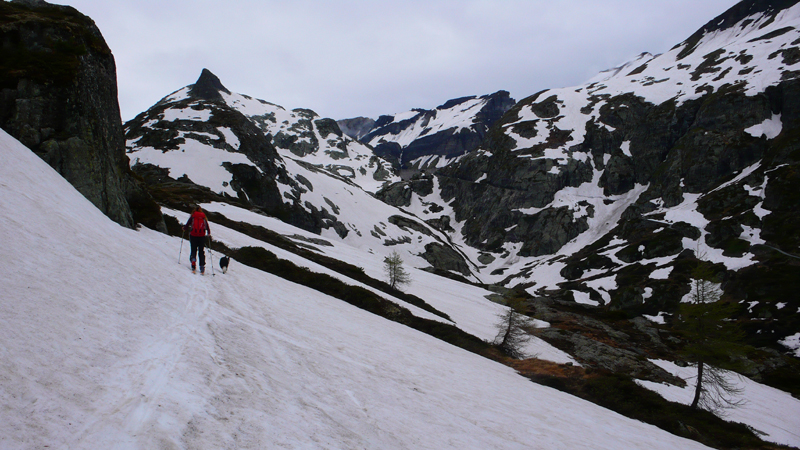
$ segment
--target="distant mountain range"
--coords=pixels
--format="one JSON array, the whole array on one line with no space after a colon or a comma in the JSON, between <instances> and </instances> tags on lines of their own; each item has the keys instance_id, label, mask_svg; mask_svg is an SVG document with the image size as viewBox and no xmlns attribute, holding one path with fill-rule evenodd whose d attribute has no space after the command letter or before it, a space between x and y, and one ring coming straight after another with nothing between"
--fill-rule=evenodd
<instances>
[{"instance_id":1,"label":"distant mountain range","mask_svg":"<svg viewBox=\"0 0 800 450\"><path fill-rule=\"evenodd\" d=\"M348 135L371 146L375 154L391 162L398 169L414 173L423 170L434 170L445 165L453 159L476 149L484 139L488 130L516 103L505 90L490 95L465 97L451 100L432 110L416 109L401 114L380 116L376 121L364 118L348 119L337 121L343 130L352 130Z\"/></svg>"}]
</instances>

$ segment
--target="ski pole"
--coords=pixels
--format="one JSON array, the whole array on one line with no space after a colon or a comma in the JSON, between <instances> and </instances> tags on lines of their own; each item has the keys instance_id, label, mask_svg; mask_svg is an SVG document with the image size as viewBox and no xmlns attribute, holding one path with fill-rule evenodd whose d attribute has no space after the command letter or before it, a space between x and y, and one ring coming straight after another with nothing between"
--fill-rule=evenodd
<instances>
[{"instance_id":1,"label":"ski pole","mask_svg":"<svg viewBox=\"0 0 800 450\"><path fill-rule=\"evenodd\" d=\"M208 245L210 260L211 266L212 276L215 276L215 272L213 262L213 254L211 248L211 236L208 236Z\"/></svg>"},{"instance_id":2,"label":"ski pole","mask_svg":"<svg viewBox=\"0 0 800 450\"><path fill-rule=\"evenodd\" d=\"M182 252L182 246L184 239L186 230L184 229L182 234L180 247L179 254L178 264L180 264L180 260Z\"/></svg>"}]
</instances>

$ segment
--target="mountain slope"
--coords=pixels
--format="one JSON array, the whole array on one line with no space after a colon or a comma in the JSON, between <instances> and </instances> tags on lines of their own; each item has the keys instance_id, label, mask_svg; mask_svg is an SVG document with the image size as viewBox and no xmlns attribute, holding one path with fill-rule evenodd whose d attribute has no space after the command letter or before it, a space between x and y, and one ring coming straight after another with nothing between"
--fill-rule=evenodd
<instances>
[{"instance_id":1,"label":"mountain slope","mask_svg":"<svg viewBox=\"0 0 800 450\"><path fill-rule=\"evenodd\" d=\"M538 312L546 300L570 308L584 305L589 314L615 312L628 319L646 317L666 335L673 315L689 288L694 269L704 257L713 267L715 281L723 283L726 300L742 304L737 318L748 333L747 343L758 349L748 358L746 375L791 391L791 364L780 352L795 350L800 324L797 314L798 244L796 230L800 220L795 209L798 113L798 84L791 55L798 49L798 6L780 10L736 7L722 16L730 26L711 28L660 56L645 54L580 86L544 91L520 102L498 121L479 150L455 157L434 174L418 174L405 182L387 184L373 196L355 185L368 177L343 177L330 161L319 126L327 120L309 119L303 109L289 112L268 103L232 93L209 74L160 102L128 125L128 147L135 170L147 179L163 204L184 212L191 202L226 202L267 214L322 236L333 247L337 242L382 257L397 249L409 265L472 281L528 291ZM596 342L582 340L585 333L604 332L590 322L584 330L537 331L539 336L588 365L639 376L643 364L649 374L656 366L636 359L642 349L630 340L612 338L614 346L632 351L624 358L595 351ZM484 99L464 98L443 105L453 122L435 114L442 131L476 117L468 106L478 107ZM427 129L414 119L410 124L412 143ZM655 352L670 350L658 337ZM206 151L215 152L215 159L203 160ZM360 267L368 266L354 258L348 261ZM206 178L211 169L222 175ZM214 191L197 196L199 188ZM347 164L360 164L357 156Z\"/></svg>"},{"instance_id":2,"label":"mountain slope","mask_svg":"<svg viewBox=\"0 0 800 450\"><path fill-rule=\"evenodd\" d=\"M0 131L0 191L0 221L10 240L0 248L0 261L16 260L15 271L5 270L0 333L3 374L0 442L4 448L58 447L81 448L223 448L313 447L318 448L593 448L706 448L541 385L532 384L509 369L295 284L243 266L220 277L199 277L175 262L178 240L144 228L137 232L116 226L24 146ZM70 236L53 247L52 236ZM425 358L413 349L426 348Z\"/></svg>"},{"instance_id":3,"label":"mountain slope","mask_svg":"<svg viewBox=\"0 0 800 450\"><path fill-rule=\"evenodd\" d=\"M358 131L359 140L373 146L375 154L393 162L398 169L417 171L422 170L433 170L446 164L450 160L475 149L484 138L488 130L515 103L507 91L499 91L490 95L466 97L450 100L432 110L417 109L399 114L382 116L373 123L369 132ZM352 123L363 125L362 121L352 122L356 119L339 121L346 126Z\"/></svg>"},{"instance_id":4,"label":"mountain slope","mask_svg":"<svg viewBox=\"0 0 800 450\"><path fill-rule=\"evenodd\" d=\"M331 240L342 241L386 256L396 249L412 265L454 272L471 277L472 268L461 254L452 247L443 233L402 210L379 201L370 193L389 180L398 178L390 173L388 163L372 154L369 148L343 135L334 121L319 118L309 110L287 111L281 107L228 91L212 73L204 71L197 83L175 92L126 124L127 147L133 170L146 179L162 203L185 209L193 202L232 202L253 208Z\"/></svg>"},{"instance_id":5,"label":"mountain slope","mask_svg":"<svg viewBox=\"0 0 800 450\"><path fill-rule=\"evenodd\" d=\"M786 351L780 343L800 331L797 313L798 266L800 217L791 205L797 204L798 132L800 125L800 7L794 2L742 2L684 42L661 56L643 55L638 61L604 73L582 86L544 91L521 101L498 122L480 149L439 170L425 192L413 181L383 189L378 196L428 220L446 221L453 230L452 238L479 267L481 280L526 288L531 294L653 317L657 322L667 322L688 288L698 256L710 260L729 300L743 303L742 318L753 345ZM403 189L415 191L416 195L393 195Z\"/></svg>"}]
</instances>

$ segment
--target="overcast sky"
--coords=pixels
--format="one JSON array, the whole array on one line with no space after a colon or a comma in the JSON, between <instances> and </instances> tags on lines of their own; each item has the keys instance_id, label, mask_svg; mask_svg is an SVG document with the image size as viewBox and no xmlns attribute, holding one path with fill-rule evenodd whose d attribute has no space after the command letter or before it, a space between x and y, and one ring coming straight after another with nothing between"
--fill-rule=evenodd
<instances>
[{"instance_id":1,"label":"overcast sky","mask_svg":"<svg viewBox=\"0 0 800 450\"><path fill-rule=\"evenodd\" d=\"M735 4L734 0L283 0L49 0L76 8L96 21L116 59L122 120L129 120L175 90L194 83L204 67L214 72L228 89L290 108L306 108L333 119L391 114L417 108L433 108L452 98L508 90L517 101L543 89L578 85L600 71L632 59L641 52L662 53L687 38L700 27Z\"/></svg>"}]
</instances>

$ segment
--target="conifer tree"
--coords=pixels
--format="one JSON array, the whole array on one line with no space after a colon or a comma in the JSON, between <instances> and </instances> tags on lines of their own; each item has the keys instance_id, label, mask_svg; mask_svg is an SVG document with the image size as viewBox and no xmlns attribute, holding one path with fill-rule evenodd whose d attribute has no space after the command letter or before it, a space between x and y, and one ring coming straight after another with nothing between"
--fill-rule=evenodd
<instances>
[{"instance_id":1,"label":"conifer tree","mask_svg":"<svg viewBox=\"0 0 800 450\"><path fill-rule=\"evenodd\" d=\"M734 319L739 308L738 304L721 301L722 292L718 284L713 282L714 274L710 264L701 260L693 274L692 287L687 302L681 303L677 323L678 330L682 333L687 342L682 351L683 356L698 368L694 396L690 408L697 409L704 409L719 413L725 409L734 408L743 402L737 398L742 392L726 378L726 372L720 366L731 366L735 354L742 352L742 346L738 343L743 339L743 334Z\"/></svg>"},{"instance_id":2,"label":"conifer tree","mask_svg":"<svg viewBox=\"0 0 800 450\"><path fill-rule=\"evenodd\" d=\"M525 314L526 308L524 299L517 297L509 299L507 305L509 308L498 315L498 322L496 326L498 333L494 342L504 353L510 357L517 359L522 359L528 357L524 351L524 345L532 338L526 328L531 326L531 319Z\"/></svg>"},{"instance_id":3,"label":"conifer tree","mask_svg":"<svg viewBox=\"0 0 800 450\"><path fill-rule=\"evenodd\" d=\"M410 276L403 266L403 261L400 256L396 251L393 251L391 255L384 258L384 268L387 276L388 282L392 289L399 289L399 287L410 283Z\"/></svg>"}]
</instances>

